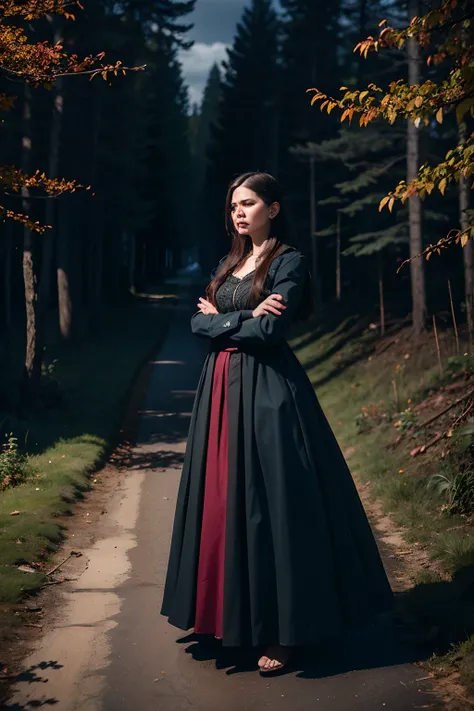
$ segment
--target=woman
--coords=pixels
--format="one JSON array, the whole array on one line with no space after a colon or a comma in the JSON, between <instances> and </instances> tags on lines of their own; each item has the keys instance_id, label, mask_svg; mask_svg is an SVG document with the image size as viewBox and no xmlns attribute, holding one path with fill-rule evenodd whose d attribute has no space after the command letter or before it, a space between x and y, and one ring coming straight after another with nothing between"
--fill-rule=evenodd
<instances>
[{"instance_id":1,"label":"woman","mask_svg":"<svg viewBox=\"0 0 474 711\"><path fill-rule=\"evenodd\" d=\"M311 282L305 255L284 243L285 229L282 198L277 183L270 175L258 172L242 174L229 187L226 204L226 228L232 239L231 251L219 263L191 321L192 333L209 340L210 350L205 361L194 404L179 491L162 611L174 626L221 638L224 645L265 647L258 663L261 672L274 672L287 664L293 646L314 643L339 633L352 624L372 620L374 613L390 608L392 596L378 550L347 465L306 374L284 337L293 323L311 313Z\"/></svg>"}]
</instances>

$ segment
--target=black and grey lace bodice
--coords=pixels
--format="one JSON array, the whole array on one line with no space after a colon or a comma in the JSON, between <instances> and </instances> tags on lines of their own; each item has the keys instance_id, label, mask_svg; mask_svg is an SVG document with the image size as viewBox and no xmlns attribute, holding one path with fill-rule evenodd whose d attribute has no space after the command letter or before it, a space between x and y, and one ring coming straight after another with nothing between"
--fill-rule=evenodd
<instances>
[{"instance_id":1,"label":"black and grey lace bodice","mask_svg":"<svg viewBox=\"0 0 474 711\"><path fill-rule=\"evenodd\" d=\"M237 277L230 273L216 292L216 301L217 307L220 313L227 313L232 311L249 309L249 300L255 269L241 278Z\"/></svg>"}]
</instances>

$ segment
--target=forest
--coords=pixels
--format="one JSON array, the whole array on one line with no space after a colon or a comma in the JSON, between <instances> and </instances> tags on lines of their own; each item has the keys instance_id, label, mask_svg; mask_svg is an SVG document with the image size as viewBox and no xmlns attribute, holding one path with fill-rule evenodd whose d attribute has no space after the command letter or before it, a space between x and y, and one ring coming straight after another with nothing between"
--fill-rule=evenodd
<instances>
[{"instance_id":1,"label":"forest","mask_svg":"<svg viewBox=\"0 0 474 711\"><path fill-rule=\"evenodd\" d=\"M196 259L205 277L229 249L223 213L227 185L238 173L259 169L273 174L283 186L290 226L289 241L310 259L316 309L315 333L362 318L367 332L390 346L399 329L405 328L414 351L432 350L441 381L445 374L440 352L448 341L467 383L474 369L472 355L474 292L473 162L474 76L474 13L468 0L279 0L248 0L223 63L211 66L201 104L192 105L179 57L193 46L189 37L196 0L40 0L1 0L0 5L0 182L0 437L5 440L4 459L42 453L71 436L77 446L85 431L107 441L106 420L114 414L135 369L167 327L157 316L136 317L138 295L164 289L165 281ZM115 368L103 412L93 399L77 404L83 385L92 398L111 362ZM410 409L402 406L393 376L399 435L412 427ZM86 469L108 449L101 440L89 439ZM469 484L470 503L457 511L473 515L474 483ZM367 428L368 409L362 408L357 425ZM0 465L0 491L5 488L6 464ZM468 422L470 402L459 422ZM82 415L65 414L68 404ZM350 326L340 342L350 340Z\"/></svg>"},{"instance_id":2,"label":"forest","mask_svg":"<svg viewBox=\"0 0 474 711\"><path fill-rule=\"evenodd\" d=\"M13 328L28 314L23 399L36 398L44 357L46 321L54 319L63 341L87 339L99 331L102 310L183 266L194 253L207 273L228 248L222 213L226 186L233 176L246 170L267 170L283 183L291 226L290 240L311 258L316 301L320 310L331 304L378 304L384 333L386 310L392 318L411 313L416 334L424 331L436 310L449 308L448 280L454 301L471 320L473 267L472 242L443 252L443 259L405 261L452 231L470 226L468 177L462 178L441 195L438 188L424 199L398 200L394 210L376 210L383 197L405 178L412 179L423 165L439 162L448 149L468 140L469 92L461 124L446 103L445 120L408 121L376 120L364 126L342 121L312 105L310 87L331 96L341 87L389 86L402 78L425 87L445 79L446 62L426 62L430 51L411 38L402 50L395 43L365 57L353 50L358 41L377 34L381 17L394 27L420 14L417 3L340 0L322 5L308 0L284 0L278 13L269 0L250 3L243 13L224 66L212 66L201 106L190 106L178 54L191 45L186 36L194 2L98 2L62 15L60 3L45 3L37 16L27 17L20 4L4 2L3 47L12 60L1 76L7 104L2 129L4 212L28 214L31 224L5 219L1 244L2 306L0 312L1 360L7 364ZM63 47L63 54L42 72L36 56L16 56L22 37L13 35L13 28L34 47ZM19 399L9 378L1 385L2 400ZM28 185L15 182L7 166L36 178ZM48 227L43 232L30 228L32 223Z\"/></svg>"},{"instance_id":3,"label":"forest","mask_svg":"<svg viewBox=\"0 0 474 711\"><path fill-rule=\"evenodd\" d=\"M24 390L37 389L44 361L44 323L53 318L64 342L90 338L99 330L102 310L186 264L192 252L207 273L228 248L222 214L226 185L239 172L257 169L273 173L283 184L291 226L290 241L310 257L316 301L320 310L333 303L378 305L383 335L386 311L393 317L411 313L415 333L422 333L436 310L449 308L448 280L454 300L470 323L473 285L472 241L443 252L442 259L406 261L456 228L466 230L470 223L468 176L446 191L436 189L423 199L398 200L394 210L376 210L383 197L408 175L410 181L423 165L439 162L448 149L467 141L471 108L469 90L461 124L446 102L445 120L423 119L423 124L379 119L366 125L348 124L312 105L310 87L331 96L341 87L389 86L401 78L427 88L446 78L446 62L426 62L430 51L411 38L402 49L395 43L365 57L353 50L358 41L377 34L381 17L394 27L421 14L417 3L340 0L322 5L308 0L283 0L279 13L269 0L254 1L245 9L223 67L212 66L201 106L190 106L178 54L191 45L186 36L194 2L143 2L99 2L61 14L61 3L48 3L31 19L16 3L4 3L3 51L13 55L1 78L8 106L2 127L4 212L28 214L31 224L5 219L1 244L2 302L0 322L2 362L8 363L12 328L28 314ZM35 47L63 47L63 54L43 71L35 56L16 56L22 37L13 35L14 28ZM37 178L28 185L15 184L7 166ZM2 400L15 397L9 377L2 387ZM38 394L22 392L27 401ZM37 232L32 223L48 228Z\"/></svg>"}]
</instances>

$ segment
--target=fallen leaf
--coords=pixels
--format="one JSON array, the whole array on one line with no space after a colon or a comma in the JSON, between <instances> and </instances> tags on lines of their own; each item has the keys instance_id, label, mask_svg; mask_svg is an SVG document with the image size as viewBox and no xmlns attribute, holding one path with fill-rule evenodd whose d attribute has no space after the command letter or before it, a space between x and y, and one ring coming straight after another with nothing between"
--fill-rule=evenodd
<instances>
[{"instance_id":1,"label":"fallen leaf","mask_svg":"<svg viewBox=\"0 0 474 711\"><path fill-rule=\"evenodd\" d=\"M12 516L21 514L20 513L20 511L18 510L14 510L16 511L13 511L9 514Z\"/></svg>"}]
</instances>

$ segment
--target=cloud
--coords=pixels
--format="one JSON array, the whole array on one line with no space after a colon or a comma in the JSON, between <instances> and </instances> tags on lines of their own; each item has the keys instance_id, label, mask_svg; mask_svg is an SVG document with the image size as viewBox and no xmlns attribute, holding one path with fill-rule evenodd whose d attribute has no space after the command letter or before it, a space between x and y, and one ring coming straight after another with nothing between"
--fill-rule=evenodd
<instances>
[{"instance_id":1,"label":"cloud","mask_svg":"<svg viewBox=\"0 0 474 711\"><path fill-rule=\"evenodd\" d=\"M190 37L197 42L210 43L217 40L224 42L231 42L234 34L237 21L241 18L245 6L248 5L250 0L199 0L196 4L194 12L189 16L189 20L195 24L190 33Z\"/></svg>"},{"instance_id":2,"label":"cloud","mask_svg":"<svg viewBox=\"0 0 474 711\"><path fill-rule=\"evenodd\" d=\"M189 88L190 104L196 103L200 104L208 75L211 68L214 63L220 64L227 56L226 51L229 45L218 41L208 44L201 42L196 42L190 50L182 51L179 56L185 81Z\"/></svg>"}]
</instances>

